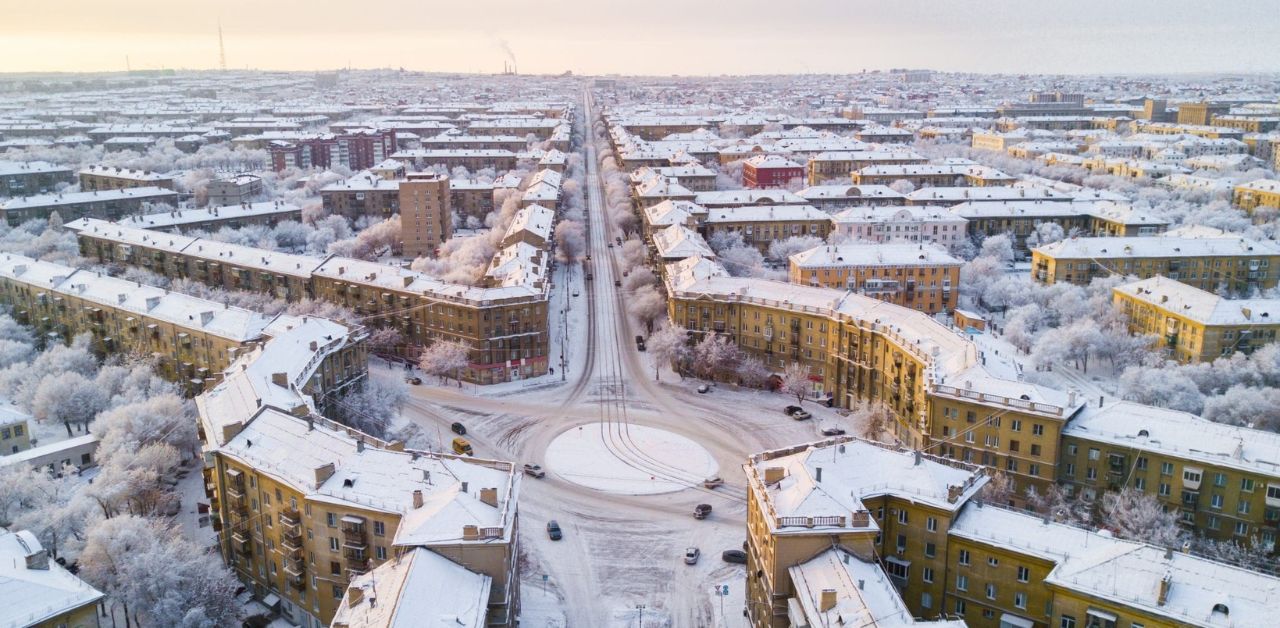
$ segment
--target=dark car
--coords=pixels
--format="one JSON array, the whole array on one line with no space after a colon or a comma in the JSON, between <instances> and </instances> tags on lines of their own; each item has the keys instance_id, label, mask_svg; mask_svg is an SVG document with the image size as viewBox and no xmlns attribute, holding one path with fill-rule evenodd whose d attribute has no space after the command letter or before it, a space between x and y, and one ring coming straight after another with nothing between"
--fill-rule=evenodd
<instances>
[{"instance_id":1,"label":"dark car","mask_svg":"<svg viewBox=\"0 0 1280 628\"><path fill-rule=\"evenodd\" d=\"M622 283L620 279L615 279L614 283L615 287L621 287Z\"/></svg>"},{"instance_id":2,"label":"dark car","mask_svg":"<svg viewBox=\"0 0 1280 628\"><path fill-rule=\"evenodd\" d=\"M545 477L545 472L541 466L537 464L527 463L523 465L523 470L525 474L540 479Z\"/></svg>"},{"instance_id":3,"label":"dark car","mask_svg":"<svg viewBox=\"0 0 1280 628\"><path fill-rule=\"evenodd\" d=\"M829 427L821 430L821 434L825 436L838 436L843 435L847 432L844 429L836 427Z\"/></svg>"},{"instance_id":4,"label":"dark car","mask_svg":"<svg viewBox=\"0 0 1280 628\"><path fill-rule=\"evenodd\" d=\"M412 385L420 385L422 382L422 378L415 376L405 376L405 382Z\"/></svg>"},{"instance_id":5,"label":"dark car","mask_svg":"<svg viewBox=\"0 0 1280 628\"><path fill-rule=\"evenodd\" d=\"M459 435L464 435L468 432L465 427L462 423L458 422L454 422L451 426L451 430L455 433Z\"/></svg>"},{"instance_id":6,"label":"dark car","mask_svg":"<svg viewBox=\"0 0 1280 628\"><path fill-rule=\"evenodd\" d=\"M707 518L712 511L712 506L709 504L699 504L695 507L694 514L694 518L699 520Z\"/></svg>"},{"instance_id":7,"label":"dark car","mask_svg":"<svg viewBox=\"0 0 1280 628\"><path fill-rule=\"evenodd\" d=\"M800 407L793 405L789 405L784 408L784 413L792 418L796 420L804 420L812 418L811 414Z\"/></svg>"},{"instance_id":8,"label":"dark car","mask_svg":"<svg viewBox=\"0 0 1280 628\"><path fill-rule=\"evenodd\" d=\"M722 554L722 559L726 562L738 564L746 564L747 560L747 556L745 552L741 550L725 550Z\"/></svg>"},{"instance_id":9,"label":"dark car","mask_svg":"<svg viewBox=\"0 0 1280 628\"><path fill-rule=\"evenodd\" d=\"M557 541L562 539L562 532L560 527L555 520L550 520L547 525L547 532L551 540Z\"/></svg>"}]
</instances>

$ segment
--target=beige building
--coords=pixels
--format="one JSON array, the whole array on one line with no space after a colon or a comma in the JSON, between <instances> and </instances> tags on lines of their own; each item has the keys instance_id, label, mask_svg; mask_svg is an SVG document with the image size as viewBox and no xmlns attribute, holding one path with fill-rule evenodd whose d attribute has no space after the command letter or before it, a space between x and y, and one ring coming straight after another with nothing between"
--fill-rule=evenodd
<instances>
[{"instance_id":1,"label":"beige building","mask_svg":"<svg viewBox=\"0 0 1280 628\"><path fill-rule=\"evenodd\" d=\"M1113 300L1125 313L1131 333L1151 336L1158 339L1155 344L1169 357L1184 363L1209 362L1236 352L1250 353L1275 341L1280 327L1280 299L1266 299L1260 298L1233 300L1160 276L1156 276L1112 288Z\"/></svg>"},{"instance_id":2,"label":"beige building","mask_svg":"<svg viewBox=\"0 0 1280 628\"><path fill-rule=\"evenodd\" d=\"M449 177L427 173L410 173L406 181L399 183L399 201L402 225L403 249L405 255L413 257L434 257L440 245L450 238L452 231L452 215L450 207Z\"/></svg>"},{"instance_id":3,"label":"beige building","mask_svg":"<svg viewBox=\"0 0 1280 628\"><path fill-rule=\"evenodd\" d=\"M956 307L961 261L935 246L920 244L842 244L819 246L791 256L789 260L789 279L792 283L846 290L931 314L952 310Z\"/></svg>"},{"instance_id":4,"label":"beige building","mask_svg":"<svg viewBox=\"0 0 1280 628\"><path fill-rule=\"evenodd\" d=\"M93 165L82 169L77 173L81 191L108 190L143 187L154 187L170 190L174 190L174 175L109 166Z\"/></svg>"},{"instance_id":5,"label":"beige building","mask_svg":"<svg viewBox=\"0 0 1280 628\"><path fill-rule=\"evenodd\" d=\"M1280 181L1263 179L1237 185L1233 191L1233 204L1251 214L1260 207L1270 208L1280 210Z\"/></svg>"}]
</instances>

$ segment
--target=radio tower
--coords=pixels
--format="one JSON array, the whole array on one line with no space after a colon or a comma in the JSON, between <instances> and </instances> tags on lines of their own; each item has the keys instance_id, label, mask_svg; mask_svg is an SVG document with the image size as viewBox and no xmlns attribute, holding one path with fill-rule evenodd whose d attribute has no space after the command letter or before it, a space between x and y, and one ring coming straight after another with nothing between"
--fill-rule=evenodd
<instances>
[{"instance_id":1,"label":"radio tower","mask_svg":"<svg viewBox=\"0 0 1280 628\"><path fill-rule=\"evenodd\" d=\"M221 25L219 19L218 26L219 47L220 57L220 67L222 71L226 71L226 64L225 49Z\"/></svg>"}]
</instances>

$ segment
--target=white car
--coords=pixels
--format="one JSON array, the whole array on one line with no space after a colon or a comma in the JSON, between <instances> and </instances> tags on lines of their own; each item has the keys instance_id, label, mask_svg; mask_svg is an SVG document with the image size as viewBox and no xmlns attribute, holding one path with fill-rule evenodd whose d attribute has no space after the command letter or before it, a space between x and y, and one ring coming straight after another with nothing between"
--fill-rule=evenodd
<instances>
[{"instance_id":1,"label":"white car","mask_svg":"<svg viewBox=\"0 0 1280 628\"><path fill-rule=\"evenodd\" d=\"M697 563L700 557L700 550L697 548L690 547L692 548L687 548L684 557L684 562L688 565L693 565Z\"/></svg>"}]
</instances>

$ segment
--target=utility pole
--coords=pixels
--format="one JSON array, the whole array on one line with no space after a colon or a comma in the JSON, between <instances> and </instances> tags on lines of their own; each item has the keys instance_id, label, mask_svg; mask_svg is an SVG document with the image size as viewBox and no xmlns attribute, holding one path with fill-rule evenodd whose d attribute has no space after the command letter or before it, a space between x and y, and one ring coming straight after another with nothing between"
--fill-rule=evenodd
<instances>
[{"instance_id":1,"label":"utility pole","mask_svg":"<svg viewBox=\"0 0 1280 628\"><path fill-rule=\"evenodd\" d=\"M643 628L643 612L646 607L644 604L637 604L636 607L639 612L639 628Z\"/></svg>"}]
</instances>

